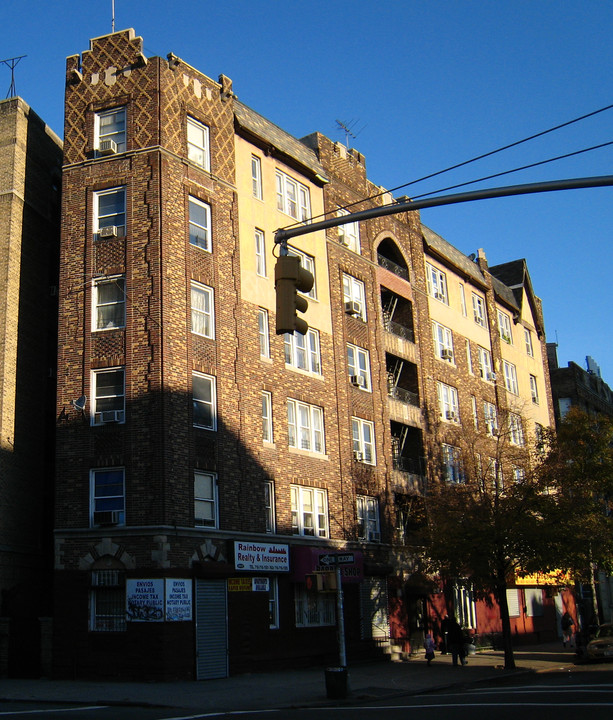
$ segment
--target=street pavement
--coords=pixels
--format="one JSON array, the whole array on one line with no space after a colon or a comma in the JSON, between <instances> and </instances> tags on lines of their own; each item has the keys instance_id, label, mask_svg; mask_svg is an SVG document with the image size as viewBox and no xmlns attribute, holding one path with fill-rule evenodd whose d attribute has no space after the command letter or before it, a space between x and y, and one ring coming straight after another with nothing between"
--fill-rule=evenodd
<instances>
[{"instance_id":1,"label":"street pavement","mask_svg":"<svg viewBox=\"0 0 613 720\"><path fill-rule=\"evenodd\" d=\"M516 670L505 671L503 651L487 650L468 656L468 665L453 667L450 656L437 653L432 665L428 666L422 653L403 661L381 661L357 664L348 668L348 697L340 700L328 699L324 667L266 673L244 674L218 680L166 682L117 682L76 680L22 679L0 678L0 702L8 700L177 707L208 712L238 711L346 704L417 693L489 680L498 680L522 673L558 670L575 665L575 652L559 643L516 648L515 653Z\"/></svg>"}]
</instances>

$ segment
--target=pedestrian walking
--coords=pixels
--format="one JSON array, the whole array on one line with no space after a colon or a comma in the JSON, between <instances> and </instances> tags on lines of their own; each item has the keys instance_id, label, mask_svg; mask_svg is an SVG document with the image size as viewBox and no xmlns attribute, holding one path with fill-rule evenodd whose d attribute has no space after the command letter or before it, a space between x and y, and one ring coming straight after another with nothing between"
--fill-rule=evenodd
<instances>
[{"instance_id":1,"label":"pedestrian walking","mask_svg":"<svg viewBox=\"0 0 613 720\"><path fill-rule=\"evenodd\" d=\"M566 646L567 641L572 648L573 644L574 632L573 634L574 621L572 617L568 611L564 613L561 619L561 625L563 636L563 647L567 647Z\"/></svg>"},{"instance_id":2,"label":"pedestrian walking","mask_svg":"<svg viewBox=\"0 0 613 720\"><path fill-rule=\"evenodd\" d=\"M428 667L430 665L435 656L435 642L431 633L426 636L424 643L425 655Z\"/></svg>"},{"instance_id":3,"label":"pedestrian walking","mask_svg":"<svg viewBox=\"0 0 613 720\"><path fill-rule=\"evenodd\" d=\"M452 662L453 666L458 666L458 659L461 665L465 665L466 663L465 659L464 636L462 629L457 621L453 618L448 618L447 633L448 645L452 655Z\"/></svg>"}]
</instances>

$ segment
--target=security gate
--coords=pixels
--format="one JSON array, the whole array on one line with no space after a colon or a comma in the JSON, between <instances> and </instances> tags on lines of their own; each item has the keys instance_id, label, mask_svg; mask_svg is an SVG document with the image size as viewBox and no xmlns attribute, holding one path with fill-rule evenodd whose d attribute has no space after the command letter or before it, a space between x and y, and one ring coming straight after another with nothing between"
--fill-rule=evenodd
<instances>
[{"instance_id":1,"label":"security gate","mask_svg":"<svg viewBox=\"0 0 613 720\"><path fill-rule=\"evenodd\" d=\"M227 597L225 580L198 580L196 582L196 675L198 680L228 677L228 643L227 620Z\"/></svg>"}]
</instances>

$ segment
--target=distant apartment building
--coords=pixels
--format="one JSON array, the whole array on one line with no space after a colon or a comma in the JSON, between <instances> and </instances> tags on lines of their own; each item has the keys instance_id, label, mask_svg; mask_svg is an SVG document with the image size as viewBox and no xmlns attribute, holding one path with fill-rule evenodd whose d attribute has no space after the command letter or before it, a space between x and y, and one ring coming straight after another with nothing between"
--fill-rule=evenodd
<instances>
[{"instance_id":1,"label":"distant apartment building","mask_svg":"<svg viewBox=\"0 0 613 720\"><path fill-rule=\"evenodd\" d=\"M329 568L341 556L347 653L350 659L418 647L429 619L431 583L421 574L416 550L411 544L411 504L423 496L429 478L457 467L452 434L465 423L486 435L501 407L519 446L552 421L542 313L523 260L489 269L482 251L475 263L423 225L415 212L303 235L288 248L316 278L308 299L307 335L275 333L274 230L315 217L396 202L367 178L363 155L316 133L299 141L239 101L227 76L214 81L174 56L145 58L141 39L129 29L91 40L87 52L67 58L59 323L55 553L55 670L58 675L208 678L257 669L336 660L336 597ZM473 598L462 596L463 607L475 609Z\"/></svg>"},{"instance_id":2,"label":"distant apartment building","mask_svg":"<svg viewBox=\"0 0 613 720\"><path fill-rule=\"evenodd\" d=\"M41 630L38 618L51 615L51 552L53 456L57 293L57 271L59 247L59 214L62 150L61 141L21 98L15 97L0 102L0 674L34 674L40 671Z\"/></svg>"}]
</instances>

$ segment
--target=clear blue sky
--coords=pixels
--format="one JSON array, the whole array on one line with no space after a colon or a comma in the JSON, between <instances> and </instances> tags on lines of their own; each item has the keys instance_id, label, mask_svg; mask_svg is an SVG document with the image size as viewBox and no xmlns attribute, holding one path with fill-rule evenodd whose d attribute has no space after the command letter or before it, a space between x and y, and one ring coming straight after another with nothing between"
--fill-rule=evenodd
<instances>
[{"instance_id":1,"label":"clear blue sky","mask_svg":"<svg viewBox=\"0 0 613 720\"><path fill-rule=\"evenodd\" d=\"M345 141L335 120L351 123L357 137L349 143L365 155L370 180L387 188L393 188L601 108L613 103L613 2L609 0L378 0L313 0L309 2L290 0L115 0L116 31L130 27L143 37L145 54L166 56L171 51L215 80L222 73L232 78L238 98L298 138L317 130L335 140ZM423 211L421 220L468 255L482 246L491 265L526 257L536 293L543 299L548 340L557 342L560 365L572 360L583 366L588 353L600 364L604 379L613 387L613 343L611 339L613 187L480 202ZM111 32L111 0L89 0L79 3L62 0L3 0L0 10L2 33L1 59L27 55L15 68L16 92L62 136L65 57L88 49L90 38ZM613 140L613 109L565 129L396 193L413 196ZM613 146L469 187L475 188L574 177L613 174ZM7 96L10 84L10 70L0 65L0 98Z\"/></svg>"}]
</instances>

